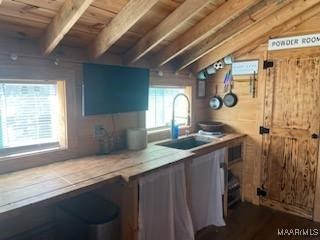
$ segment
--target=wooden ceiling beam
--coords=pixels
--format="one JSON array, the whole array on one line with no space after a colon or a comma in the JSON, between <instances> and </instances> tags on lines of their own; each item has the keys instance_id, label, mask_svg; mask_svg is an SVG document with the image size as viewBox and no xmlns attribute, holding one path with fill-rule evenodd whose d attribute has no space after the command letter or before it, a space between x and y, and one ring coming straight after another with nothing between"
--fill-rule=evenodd
<instances>
[{"instance_id":1,"label":"wooden ceiling beam","mask_svg":"<svg viewBox=\"0 0 320 240\"><path fill-rule=\"evenodd\" d=\"M182 4L172 13L167 17L157 26L149 32L142 38L138 42L135 46L134 46L125 54L123 59L125 64L134 63L146 54L162 41L168 36L180 27L187 21L201 10L211 2L217 0L187 0Z\"/></svg>"},{"instance_id":2,"label":"wooden ceiling beam","mask_svg":"<svg viewBox=\"0 0 320 240\"><path fill-rule=\"evenodd\" d=\"M293 18L312 7L316 5L320 0L294 0L294 1L263 19L257 22L251 27L248 29L235 35L230 39L222 45L215 49L211 51L194 63L193 70L197 72L207 67L213 63L221 59L226 56L235 52L239 50L251 42L258 39L260 37L269 32L274 28L279 26L292 18Z\"/></svg>"},{"instance_id":3,"label":"wooden ceiling beam","mask_svg":"<svg viewBox=\"0 0 320 240\"><path fill-rule=\"evenodd\" d=\"M45 34L41 40L42 50L43 54L46 55L50 54L63 38L66 33L70 30L82 15L94 0L66 0L61 8L57 14L53 19L49 25L47 29Z\"/></svg>"},{"instance_id":4,"label":"wooden ceiling beam","mask_svg":"<svg viewBox=\"0 0 320 240\"><path fill-rule=\"evenodd\" d=\"M191 47L198 43L202 40L209 36L233 19L238 16L253 5L257 4L261 0L231 0L226 2L219 7L205 18L198 23L185 33L183 34L162 50L156 55L153 65L156 66L161 66L165 64Z\"/></svg>"},{"instance_id":5,"label":"wooden ceiling beam","mask_svg":"<svg viewBox=\"0 0 320 240\"><path fill-rule=\"evenodd\" d=\"M260 46L261 45L268 42L269 39L276 37L296 27L302 23L306 21L319 14L320 14L320 4L317 4L317 5L311 8L299 15L293 18L281 25L275 28L270 32L269 32L263 36L251 43L246 45L245 47L234 53L234 57L237 58L249 53Z\"/></svg>"},{"instance_id":6,"label":"wooden ceiling beam","mask_svg":"<svg viewBox=\"0 0 320 240\"><path fill-rule=\"evenodd\" d=\"M283 1L279 3L273 0L264 0L249 9L244 13L238 17L233 20L224 27L205 39L199 43L193 48L187 51L182 55L176 58L174 62L175 67L176 71L180 71L199 59L206 54L214 49L218 47L230 39L237 34L244 31L255 24L256 22L260 20L290 3L292 1Z\"/></svg>"},{"instance_id":7,"label":"wooden ceiling beam","mask_svg":"<svg viewBox=\"0 0 320 240\"><path fill-rule=\"evenodd\" d=\"M98 35L94 40L89 46L88 51L89 57L92 59L97 58L103 54L118 40L137 22L160 0L130 0L124 7Z\"/></svg>"}]
</instances>

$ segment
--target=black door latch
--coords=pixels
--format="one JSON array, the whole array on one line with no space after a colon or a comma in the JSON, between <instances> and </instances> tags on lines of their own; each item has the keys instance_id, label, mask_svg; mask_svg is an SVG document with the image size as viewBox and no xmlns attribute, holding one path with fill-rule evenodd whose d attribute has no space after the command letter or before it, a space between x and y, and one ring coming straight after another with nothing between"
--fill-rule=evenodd
<instances>
[{"instance_id":1,"label":"black door latch","mask_svg":"<svg viewBox=\"0 0 320 240\"><path fill-rule=\"evenodd\" d=\"M259 130L259 134L262 134L260 135L265 134L269 134L270 133L270 129L268 128L266 128L262 126L260 126Z\"/></svg>"},{"instance_id":2,"label":"black door latch","mask_svg":"<svg viewBox=\"0 0 320 240\"><path fill-rule=\"evenodd\" d=\"M272 68L274 65L273 61L271 61L265 60L263 63L263 69L265 69Z\"/></svg>"},{"instance_id":3,"label":"black door latch","mask_svg":"<svg viewBox=\"0 0 320 240\"><path fill-rule=\"evenodd\" d=\"M266 189L265 191L263 188L257 188L257 196L266 197L267 195Z\"/></svg>"}]
</instances>

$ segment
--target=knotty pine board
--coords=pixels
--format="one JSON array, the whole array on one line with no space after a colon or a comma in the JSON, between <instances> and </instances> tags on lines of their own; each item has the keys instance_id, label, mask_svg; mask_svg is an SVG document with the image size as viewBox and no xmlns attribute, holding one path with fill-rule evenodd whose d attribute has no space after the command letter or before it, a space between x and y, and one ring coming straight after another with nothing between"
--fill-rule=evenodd
<instances>
[{"instance_id":1,"label":"knotty pine board","mask_svg":"<svg viewBox=\"0 0 320 240\"><path fill-rule=\"evenodd\" d=\"M244 181L245 189L245 199L259 205L259 199L256 195L256 189L261 183L261 174L262 169L260 156L262 139L258 132L258 128L263 122L264 101L265 87L265 75L263 72L261 62L267 58L267 42L263 42L254 49L250 48L244 48L239 51L240 54L236 53L237 60L247 60L256 59L260 60L260 64L257 88L257 99L253 99L248 95L249 87L247 82L247 84L236 82L235 93L240 93L241 98L238 107L216 111L210 110L208 112L212 120L222 121L228 124L231 129L240 131L248 134L247 141L247 157L245 167ZM314 33L318 33L320 30L319 23L319 16L316 15L303 23L294 27L290 31L284 32L279 35L270 37L274 38L276 37L300 35ZM219 84L219 93L223 95L223 80L225 72L221 71L215 76L215 79L209 79L209 90L213 96L214 95L216 82ZM314 212L314 219L320 222L320 184L317 184ZM294 54L294 49L285 52ZM319 182L320 174L318 174L318 178L317 182Z\"/></svg>"},{"instance_id":2,"label":"knotty pine board","mask_svg":"<svg viewBox=\"0 0 320 240\"><path fill-rule=\"evenodd\" d=\"M102 184L106 182L115 180L123 174L128 177L138 175L174 162L191 157L193 154L187 151L172 149L159 146L151 146L145 150L137 152L127 151L113 155L90 157L79 159L70 160L32 169L25 170L20 172L2 175L1 180L0 213L4 213L21 207L30 205L79 190L92 187L97 184ZM35 176L29 178L28 175ZM37 176L47 176L46 178Z\"/></svg>"},{"instance_id":3,"label":"knotty pine board","mask_svg":"<svg viewBox=\"0 0 320 240\"><path fill-rule=\"evenodd\" d=\"M232 108L228 108L224 106L219 110L209 110L210 119L216 121L220 121L228 125L227 131L232 132L237 132L247 134L246 147L245 151L246 153L246 158L244 168L243 188L245 199L250 202L255 202L257 205L259 202L255 195L255 186L257 179L254 178L255 174L259 175L258 169L256 169L259 160L257 156L260 156L259 149L261 138L258 132L258 124L259 116L258 107L261 95L260 95L258 86L263 83L261 81L257 81L256 88L256 98L252 98L249 94L249 81L242 81L240 82L235 82L234 91L238 97L238 104ZM218 84L218 94L223 97L224 93L224 87L223 83L224 75L227 71L228 67L222 71L218 72L215 77L209 80L209 95L215 95L215 88ZM260 75L258 79L263 79Z\"/></svg>"},{"instance_id":4,"label":"knotty pine board","mask_svg":"<svg viewBox=\"0 0 320 240\"><path fill-rule=\"evenodd\" d=\"M0 19L5 25L14 23L17 27L22 27L19 32L28 37L35 37L35 41L40 38L34 36L35 29L43 33L50 22L57 13L63 4L64 0L52 1L20 0L4 0L0 9ZM113 1L107 0L95 0L85 12L65 37L61 43L74 47L86 47L97 35L121 10L128 2L128 0ZM161 0L134 26L110 49L110 52L117 54L122 54L129 49L144 35L157 25L177 8L181 5L182 1ZM174 39L206 16L224 2L223 0L214 1L193 17L152 51L157 52L161 47L167 45ZM19 38L19 33L15 32L14 28L6 30L3 34L14 35Z\"/></svg>"},{"instance_id":5,"label":"knotty pine board","mask_svg":"<svg viewBox=\"0 0 320 240\"><path fill-rule=\"evenodd\" d=\"M298 49L288 52L270 52L267 57L274 60L274 67L268 70L268 74L267 89L271 89L266 96L266 106L270 106L264 112L266 125L271 126L271 131L264 139L264 166L263 176L265 176L263 182L267 189L269 194L266 201L273 200L273 205L281 205L280 207L294 212L297 211L304 216L312 218L316 189L316 173L318 158L319 144L318 140L312 139L311 134L320 132L320 111L317 107L319 106L320 84L319 76L320 72L320 60L319 56L320 48L307 48L305 49Z\"/></svg>"},{"instance_id":6,"label":"knotty pine board","mask_svg":"<svg viewBox=\"0 0 320 240\"><path fill-rule=\"evenodd\" d=\"M52 152L11 159L8 161L0 161L0 174L7 172L50 163L61 160L91 155L95 154L98 150L98 145L93 136L93 131L94 125L99 124L105 127L109 133L112 129L112 120L111 115L101 116L83 117L81 107L82 98L81 95L82 70L81 63L86 61L85 54L79 50L66 47L60 48L61 53L57 55L60 61L59 67L53 64L53 56L45 58L41 56L37 43L25 40L0 37L0 78L37 79L65 79L67 84L67 111L69 126L68 125L69 149L62 151ZM175 74L171 68L163 68L163 77L158 76L158 70L151 69L150 80L151 85L192 86L192 130L196 130L196 123L207 119L207 99L196 99L196 85L195 76L191 75L187 72L182 72ZM144 114L135 112L131 113L115 114L116 130L116 134L124 137L126 128L138 127L144 126ZM118 65L121 63L121 59L113 55L107 55L96 63ZM18 54L18 61L12 62L8 57L12 51ZM153 140L158 140L170 137L169 135L157 136ZM138 67L144 67L146 63L142 62Z\"/></svg>"},{"instance_id":7,"label":"knotty pine board","mask_svg":"<svg viewBox=\"0 0 320 240\"><path fill-rule=\"evenodd\" d=\"M103 156L93 156L59 162L44 166L1 175L0 178L0 216L5 213L26 206L46 201L56 197L59 198L65 194L95 188L100 184L104 184L109 181L114 181L121 180L128 182L135 180L139 176L147 174L150 172L174 163L191 158L195 154L189 151L181 150L150 144L147 149L139 151L123 151ZM241 134L230 134L220 139L212 142L204 147L199 147L194 149L195 152L199 151L204 148L213 151L218 148L222 148L234 142L242 141L245 136Z\"/></svg>"}]
</instances>

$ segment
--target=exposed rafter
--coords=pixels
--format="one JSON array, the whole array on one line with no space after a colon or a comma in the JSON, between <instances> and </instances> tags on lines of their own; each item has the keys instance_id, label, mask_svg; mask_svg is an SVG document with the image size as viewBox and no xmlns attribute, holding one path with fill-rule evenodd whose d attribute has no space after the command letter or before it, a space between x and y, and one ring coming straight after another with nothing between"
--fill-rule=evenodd
<instances>
[{"instance_id":1,"label":"exposed rafter","mask_svg":"<svg viewBox=\"0 0 320 240\"><path fill-rule=\"evenodd\" d=\"M250 7L258 3L261 0L230 0L223 4L219 7L213 12L185 33L179 37L168 46L155 55L154 66L161 66L191 47L198 43L202 40L209 36L233 19L238 16Z\"/></svg>"},{"instance_id":2,"label":"exposed rafter","mask_svg":"<svg viewBox=\"0 0 320 240\"><path fill-rule=\"evenodd\" d=\"M193 69L196 72L201 70L205 68L211 64L217 61L225 56L235 52L251 42L258 39L260 37L269 32L274 28L281 25L290 19L294 17L319 3L320 0L296 0L260 21L256 23L251 27L245 31L239 33L232 37L235 39L230 39L222 45L210 52L200 59L194 64Z\"/></svg>"},{"instance_id":3,"label":"exposed rafter","mask_svg":"<svg viewBox=\"0 0 320 240\"><path fill-rule=\"evenodd\" d=\"M90 58L96 58L100 56L104 53L134 25L138 21L160 0L130 0L123 8L112 20L98 35L95 39L91 44L88 49Z\"/></svg>"},{"instance_id":4,"label":"exposed rafter","mask_svg":"<svg viewBox=\"0 0 320 240\"><path fill-rule=\"evenodd\" d=\"M73 26L94 0L66 0L56 16L54 17L52 21L47 28L46 32L41 41L43 54L46 55L50 54L63 38L64 36Z\"/></svg>"},{"instance_id":5,"label":"exposed rafter","mask_svg":"<svg viewBox=\"0 0 320 240\"><path fill-rule=\"evenodd\" d=\"M178 72L193 63L209 52L223 44L227 41L234 38L235 35L240 33L252 26L258 21L278 10L282 7L288 4L293 1L284 1L280 3L273 0L265 0L254 6L248 10L240 16L236 18L225 26L224 28L220 29L216 32L204 40L199 43L193 48L187 51L182 55L175 59L175 67Z\"/></svg>"},{"instance_id":6,"label":"exposed rafter","mask_svg":"<svg viewBox=\"0 0 320 240\"><path fill-rule=\"evenodd\" d=\"M125 54L124 59L124 63L129 64L135 62L151 50L158 44L177 29L183 25L187 21L196 14L203 8L211 2L216 0L187 0L182 4L171 14L166 18L157 26L153 29L141 39L140 39L138 43L134 46Z\"/></svg>"},{"instance_id":7,"label":"exposed rafter","mask_svg":"<svg viewBox=\"0 0 320 240\"><path fill-rule=\"evenodd\" d=\"M304 22L320 13L320 4L317 4L317 5L311 8L299 15L293 18L281 25L275 28L270 32L261 37L257 40L249 44L235 53L234 55L235 57L239 57L254 50L262 44L266 43L269 39L288 31Z\"/></svg>"}]
</instances>

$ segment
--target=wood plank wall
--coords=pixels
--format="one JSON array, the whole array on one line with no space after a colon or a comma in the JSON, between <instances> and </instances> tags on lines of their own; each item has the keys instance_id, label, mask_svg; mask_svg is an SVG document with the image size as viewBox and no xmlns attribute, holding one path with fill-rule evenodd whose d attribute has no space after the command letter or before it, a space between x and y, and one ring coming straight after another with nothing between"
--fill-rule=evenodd
<instances>
[{"instance_id":1,"label":"wood plank wall","mask_svg":"<svg viewBox=\"0 0 320 240\"><path fill-rule=\"evenodd\" d=\"M86 61L85 55L79 50L61 47L54 53L48 57L44 58L41 54L37 43L16 39L0 37L0 78L39 79L58 79L66 80L67 90L68 126L69 148L68 150L36 155L27 157L22 157L0 162L0 174L5 172L12 171L76 157L95 154L98 149L98 145L93 136L93 127L98 124L103 126L108 130L112 129L112 120L111 116L83 117L81 113L81 93L82 71L81 63ZM50 206L39 209L31 209L27 211L18 212L16 217L11 217L8 219L0 220L0 240L6 239L12 236L29 230L35 227L41 226L50 222L54 219L54 212L53 207ZM187 72L176 74L169 68L161 69L163 76L159 76L157 69L151 70L151 84L160 85L183 86L192 86L194 97L196 92L195 77ZM144 123L144 113L132 112L134 113L115 114L116 130L117 134L124 140L125 132L126 128L142 126ZM205 100L193 100L193 105L192 118L194 127L197 121L206 119L207 110L204 104ZM108 55L99 60L97 63L120 65L122 61L116 56ZM151 139L156 140L169 137L169 132L165 132L161 134L154 134ZM9 58L11 53L15 53L19 56L17 61L13 61ZM106 198L112 198L118 196L118 192L111 191L115 193ZM59 65L57 66L53 63L56 56L59 60ZM138 65L148 67L144 62ZM107 186L106 192L110 192L110 187Z\"/></svg>"},{"instance_id":2,"label":"wood plank wall","mask_svg":"<svg viewBox=\"0 0 320 240\"><path fill-rule=\"evenodd\" d=\"M246 147L246 160L244 166L244 177L243 182L244 186L243 189L246 200L258 204L258 200L255 196L255 185L260 176L259 175L257 169L258 168L256 160L259 155L261 138L258 132L259 118L261 100L263 96L261 85L263 87L263 75L261 70L258 76L257 92L254 99L249 93L249 79L245 78L234 82L234 91L237 95L239 100L237 105L232 108L223 107L218 110L209 110L211 120L220 121L227 124L227 131L244 133L248 135ZM218 85L218 95L223 97L225 93L223 81L225 74L229 71L230 67L227 67L217 73L215 77L209 80L209 87L210 95L215 95L216 87ZM244 59L252 59L263 58L264 49L260 49L244 57Z\"/></svg>"},{"instance_id":3,"label":"wood plank wall","mask_svg":"<svg viewBox=\"0 0 320 240\"><path fill-rule=\"evenodd\" d=\"M239 104L233 108L229 108L224 107L220 110L217 111L209 110L209 119L217 121L223 121L229 125L229 129L248 134L248 139L246 151L247 155L244 172L244 189L245 199L256 204L259 204L259 199L256 195L256 189L260 184L260 167L261 137L258 133L258 127L263 123L263 103L264 97L265 75L261 65L263 60L267 58L267 43L264 43L254 50L245 53L240 49L241 55L235 60L241 60L260 59L260 65L257 86L257 94L256 98L252 98L249 94L249 85L248 81L236 81L235 83L234 92L239 96ZM318 15L295 27L289 31L277 36L269 36L272 37L276 37L300 35L320 32L319 24L320 19ZM218 83L218 91L220 95L223 95L223 82L224 76L228 68L219 71L214 77L209 80L209 91L211 95L215 95L215 87ZM316 210L320 216L320 201L315 200ZM320 193L320 187L318 187L319 191ZM320 218L318 215L318 221Z\"/></svg>"},{"instance_id":4,"label":"wood plank wall","mask_svg":"<svg viewBox=\"0 0 320 240\"><path fill-rule=\"evenodd\" d=\"M94 126L98 124L103 126L107 131L111 132L113 127L111 115L87 117L82 117L81 104L82 62L86 61L84 55L76 49L60 48L57 52L46 58L42 57L37 44L23 40L4 38L0 38L0 78L41 79L66 79L67 85L68 130L69 144L69 149L62 151L28 157L17 158L6 161L0 162L0 174L6 172L48 163L55 161L87 155L95 154L98 149L98 145L93 136L93 132ZM160 77L156 69L151 70L151 84L182 86L192 86L195 95L195 78L187 72L176 74L169 68L161 69L164 76ZM128 113L114 114L116 134L121 140L121 146L125 144L125 128L144 126L144 113ZM199 119L205 118L206 111L202 106L202 100L194 102L193 123ZM115 56L109 55L99 60L98 63L111 64L121 64L121 60ZM19 56L17 61L12 61L9 57L11 53L15 53ZM58 67L53 63L56 56L59 60ZM140 66L148 67L141 62ZM160 136L152 136L158 140ZM161 137L168 137L168 135L164 135Z\"/></svg>"},{"instance_id":5,"label":"wood plank wall","mask_svg":"<svg viewBox=\"0 0 320 240\"><path fill-rule=\"evenodd\" d=\"M43 164L72 157L93 154L97 151L97 145L93 138L92 131L94 124L101 124L107 128L111 129L111 117L97 117L83 118L80 111L81 95L81 62L85 59L83 54L73 49L61 48L57 49L57 55L62 62L58 67L53 64L54 55L48 58L41 58L37 44L14 39L0 38L0 77L8 76L13 73L22 77L49 77L64 78L68 80L69 86L68 98L71 98L69 108L74 110L68 114L74 117L70 123L71 141L71 148L66 152L39 155L39 157L14 159L10 164L0 162L0 173L24 167L29 167L39 164L39 160ZM155 69L150 80L153 84L166 85L193 85L193 128L197 121L209 119L224 121L234 130L248 134L247 157L245 165L244 190L246 200L258 204L258 199L255 194L255 190L260 182L260 146L261 138L258 132L258 127L262 121L263 98L264 92L264 77L261 70L258 77L258 90L256 99L250 97L248 82L236 82L235 91L240 99L239 103L235 108L229 109L223 108L218 111L212 111L207 107L208 99L200 100L195 99L196 86L193 75L190 79L189 73L174 74L169 70L164 71L164 76L160 77ZM51 207L41 209L31 209L27 212L18 213L16 218L7 219L0 223L1 240L18 233L17 229L10 228L12 223L18 224L20 232L51 222L53 215ZM320 16L316 16L282 35L295 35L316 32L320 31L319 24ZM137 113L117 114L117 126L120 132L125 128L138 126L142 116ZM216 82L219 86L218 92L223 95L223 79L226 68L209 81L208 95L214 95ZM240 59L258 59L263 60L266 56L266 45L264 44L253 51L244 55ZM114 56L109 56L100 62L111 64L119 64L121 60ZM14 62L9 59L9 53L18 53L18 61ZM167 137L169 133L164 133L161 137ZM158 140L159 135L153 138ZM22 220L17 223L17 219Z\"/></svg>"}]
</instances>

